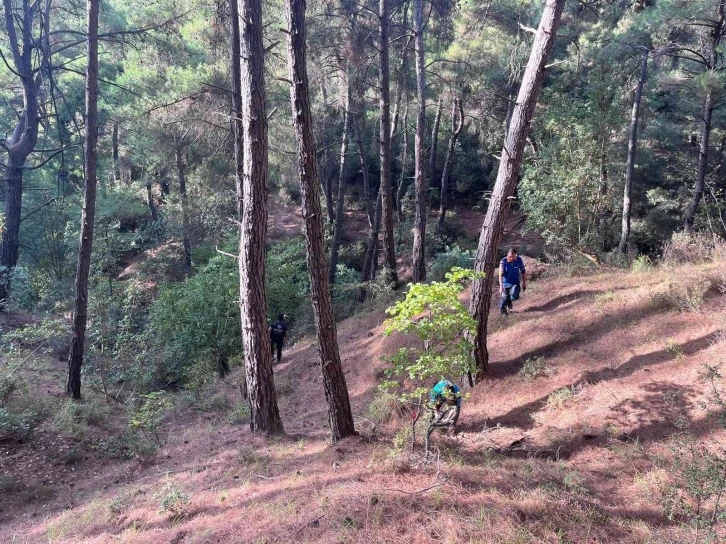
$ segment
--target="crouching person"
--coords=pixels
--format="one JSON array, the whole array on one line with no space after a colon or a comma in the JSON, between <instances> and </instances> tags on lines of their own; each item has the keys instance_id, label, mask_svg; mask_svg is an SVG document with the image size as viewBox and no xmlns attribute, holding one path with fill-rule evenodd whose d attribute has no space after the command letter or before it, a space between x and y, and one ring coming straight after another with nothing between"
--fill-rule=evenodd
<instances>
[{"instance_id":1,"label":"crouching person","mask_svg":"<svg viewBox=\"0 0 726 544\"><path fill-rule=\"evenodd\" d=\"M460 388L448 380L442 380L433 387L430 393L430 400L429 404L432 410L432 414L429 432L429 434L437 427L443 427L448 428L450 433L455 432L455 426L460 415L461 399Z\"/></svg>"}]
</instances>

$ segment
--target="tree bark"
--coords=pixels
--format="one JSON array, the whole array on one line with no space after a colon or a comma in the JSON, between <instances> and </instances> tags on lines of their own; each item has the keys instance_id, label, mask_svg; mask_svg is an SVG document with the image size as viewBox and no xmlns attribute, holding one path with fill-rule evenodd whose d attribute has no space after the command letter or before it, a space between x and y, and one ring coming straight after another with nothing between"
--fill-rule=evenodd
<instances>
[{"instance_id":1,"label":"tree bark","mask_svg":"<svg viewBox=\"0 0 726 544\"><path fill-rule=\"evenodd\" d=\"M448 205L449 177L450 177L456 143L459 136L463 128L464 122L463 103L461 99L455 98L452 107L452 124L451 135L448 146L441 182L439 216L437 226L438 231L441 232L443 228ZM458 125L456 121L458 113Z\"/></svg>"},{"instance_id":2,"label":"tree bark","mask_svg":"<svg viewBox=\"0 0 726 544\"><path fill-rule=\"evenodd\" d=\"M495 261L504 226L518 179L529 127L532 120L544 77L546 64L552 50L565 0L547 0L539 27L535 37L530 57L524 74L502 153L497 177L480 235L475 262L475 271L486 273L484 279L473 282L470 314L477 323L474 354L476 362L478 380L486 373L488 366L487 335L488 316L494 278Z\"/></svg>"},{"instance_id":3,"label":"tree bark","mask_svg":"<svg viewBox=\"0 0 726 544\"><path fill-rule=\"evenodd\" d=\"M628 145L628 154L627 159L623 201L622 220L621 237L618 248L621 253L627 253L628 241L630 233L631 203L632 187L638 140L637 139L640 105L647 73L648 58L649 50L644 48L641 58L640 74L636 88L632 109Z\"/></svg>"},{"instance_id":4,"label":"tree bark","mask_svg":"<svg viewBox=\"0 0 726 544\"><path fill-rule=\"evenodd\" d=\"M325 262L322 215L320 205L317 165L306 63L305 22L305 0L286 0L286 6L288 64L293 122L297 146L302 199L302 207L305 226L306 255L310 280L311 297L320 354L324 388L327 402L333 442L356 434L349 398L338 347L336 326Z\"/></svg>"},{"instance_id":5,"label":"tree bark","mask_svg":"<svg viewBox=\"0 0 726 544\"><path fill-rule=\"evenodd\" d=\"M81 398L81 369L83 363L87 316L88 282L90 270L94 225L97 178L97 165L98 117L97 113L98 91L98 38L99 0L87 0L87 55L85 121L86 128L84 161L85 177L84 199L81 217L81 233L76 272L73 328L68 367L67 393L77 399Z\"/></svg>"},{"instance_id":6,"label":"tree bark","mask_svg":"<svg viewBox=\"0 0 726 544\"><path fill-rule=\"evenodd\" d=\"M356 115L355 132L356 143L358 150L360 164L363 181L363 193L369 227L372 227L374 222L374 213L371 195L370 179L365 151L363 144L364 124L364 112L359 113L361 114Z\"/></svg>"},{"instance_id":7,"label":"tree bark","mask_svg":"<svg viewBox=\"0 0 726 544\"><path fill-rule=\"evenodd\" d=\"M403 95L403 91L406 86L406 77L408 73L408 53L410 45L413 40L412 34L405 43L402 51L399 71L397 79L396 92L392 117L391 128L391 140L393 140L398 129L398 125L401 99ZM408 12L409 4L407 0L404 6L402 26L405 32L408 32Z\"/></svg>"},{"instance_id":8,"label":"tree bark","mask_svg":"<svg viewBox=\"0 0 726 544\"><path fill-rule=\"evenodd\" d=\"M17 13L11 0L2 0L4 13L5 31L14 66L14 72L20 80L22 91L23 107L12 134L4 143L8 153L8 180L6 184L5 207L5 221L0 248L0 309L5 310L10 296L10 285L13 268L17 265L20 245L19 236L22 207L23 179L23 170L25 162L37 145L39 122L46 116L39 108L41 85L43 81L43 72L48 72L50 52L48 33L51 2L45 2L43 17L40 26L41 32L40 37L33 36L36 12L40 12L43 5L40 1L31 3L27 0L23 0L21 8L22 13ZM40 54L40 61L37 67L34 66L36 51ZM16 21L19 26L20 40L16 29Z\"/></svg>"},{"instance_id":9,"label":"tree bark","mask_svg":"<svg viewBox=\"0 0 726 544\"><path fill-rule=\"evenodd\" d=\"M423 0L414 0L414 28L417 86L417 99L418 105L414 152L415 162L415 172L414 176L415 188L415 217L412 264L412 278L414 283L424 282L426 278L425 241L426 226L427 222L425 161L426 87L424 57L424 41L423 37L424 25Z\"/></svg>"},{"instance_id":10,"label":"tree bark","mask_svg":"<svg viewBox=\"0 0 726 544\"><path fill-rule=\"evenodd\" d=\"M390 0L379 0L379 21L380 39L379 43L380 111L380 186L382 202L382 215L384 258L384 266L388 268L393 287L397 288L398 282L393 223L393 203L391 181L391 139L390 98L389 45Z\"/></svg>"},{"instance_id":11,"label":"tree bark","mask_svg":"<svg viewBox=\"0 0 726 544\"><path fill-rule=\"evenodd\" d=\"M241 221L242 213L242 202L244 167L242 105L241 76L241 56L239 7L236 0L230 0L230 69L232 88L232 100L231 121L234 151L237 210L237 219Z\"/></svg>"},{"instance_id":12,"label":"tree bark","mask_svg":"<svg viewBox=\"0 0 726 544\"><path fill-rule=\"evenodd\" d=\"M147 202L147 206L149 210L153 222L158 221L158 211L153 199L152 187L152 183L150 179L146 183Z\"/></svg>"},{"instance_id":13,"label":"tree bark","mask_svg":"<svg viewBox=\"0 0 726 544\"><path fill-rule=\"evenodd\" d=\"M405 104L401 131L402 139L400 153L400 175L395 197L395 206L399 224L404 221L403 204L403 200L407 186L407 179L409 159L408 154L409 147L408 140L408 109L409 105L408 96L406 96L406 104Z\"/></svg>"},{"instance_id":14,"label":"tree bark","mask_svg":"<svg viewBox=\"0 0 726 544\"><path fill-rule=\"evenodd\" d=\"M343 108L343 124L339 171L338 182L337 201L335 219L331 249L331 257L329 265L329 281L332 286L335 282L337 265L339 254L339 249L343 226L345 191L345 174L349 135L350 119L351 84L352 82L349 76L346 85L346 91Z\"/></svg>"},{"instance_id":15,"label":"tree bark","mask_svg":"<svg viewBox=\"0 0 726 544\"><path fill-rule=\"evenodd\" d=\"M117 183L121 181L121 176L119 160L119 126L118 121L113 121L112 126L112 153L114 176L114 181Z\"/></svg>"},{"instance_id":16,"label":"tree bark","mask_svg":"<svg viewBox=\"0 0 726 544\"><path fill-rule=\"evenodd\" d=\"M702 198L705 184L705 179L708 172L709 144L712 126L712 119L715 103L712 90L709 86L706 93L703 110L703 123L701 131L698 166L692 199L686 209L684 230L687 234L693 232L695 219L699 204ZM725 17L725 0L717 0L716 20L712 22L714 26L711 31L706 69L713 71L717 69L718 57L717 49L723 33Z\"/></svg>"},{"instance_id":17,"label":"tree bark","mask_svg":"<svg viewBox=\"0 0 726 544\"><path fill-rule=\"evenodd\" d=\"M266 319L267 304L265 286L265 262L267 225L268 169L268 132L264 75L264 53L261 0L237 0L240 19L242 122L244 147L241 231L239 253L241 327L249 402L251 412L250 427L253 432L282 433L283 429L278 407L272 369L270 341Z\"/></svg>"},{"instance_id":18,"label":"tree bark","mask_svg":"<svg viewBox=\"0 0 726 544\"><path fill-rule=\"evenodd\" d=\"M191 247L189 233L189 215L187 193L186 189L185 168L183 152L179 145L175 150L181 204L182 218L182 227L185 268L190 271L192 266Z\"/></svg>"},{"instance_id":19,"label":"tree bark","mask_svg":"<svg viewBox=\"0 0 726 544\"><path fill-rule=\"evenodd\" d=\"M381 191L379 190L376 201L374 221L369 232L366 254L364 260L364 264L361 276L361 280L364 285L359 289L358 298L359 303L364 302L367 297L367 289L364 284L373 280L376 268L377 254L381 221L382 204Z\"/></svg>"},{"instance_id":20,"label":"tree bark","mask_svg":"<svg viewBox=\"0 0 726 544\"><path fill-rule=\"evenodd\" d=\"M443 93L439 97L437 108L432 130L431 143L429 162L429 186L433 187L435 180L437 162L438 140L440 123L443 105Z\"/></svg>"}]
</instances>

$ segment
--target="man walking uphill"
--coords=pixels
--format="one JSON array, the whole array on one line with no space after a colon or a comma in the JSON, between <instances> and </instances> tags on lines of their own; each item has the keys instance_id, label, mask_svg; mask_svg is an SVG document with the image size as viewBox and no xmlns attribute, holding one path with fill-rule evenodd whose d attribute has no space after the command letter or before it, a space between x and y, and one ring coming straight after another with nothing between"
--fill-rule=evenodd
<instances>
[{"instance_id":1,"label":"man walking uphill","mask_svg":"<svg viewBox=\"0 0 726 544\"><path fill-rule=\"evenodd\" d=\"M284 319L284 314L279 314L277 320L272 323L269 329L271 343L272 353L274 356L276 350L278 363L280 362L281 358L283 344L285 339L288 327Z\"/></svg>"},{"instance_id":2,"label":"man walking uphill","mask_svg":"<svg viewBox=\"0 0 726 544\"><path fill-rule=\"evenodd\" d=\"M520 284L522 291L526 290L526 271L523 260L518 256L516 248L510 248L507 253L506 257L501 260L499 270L499 283L501 299L499 307L502 314L507 315L509 309L512 309L512 301L518 300L520 293Z\"/></svg>"}]
</instances>

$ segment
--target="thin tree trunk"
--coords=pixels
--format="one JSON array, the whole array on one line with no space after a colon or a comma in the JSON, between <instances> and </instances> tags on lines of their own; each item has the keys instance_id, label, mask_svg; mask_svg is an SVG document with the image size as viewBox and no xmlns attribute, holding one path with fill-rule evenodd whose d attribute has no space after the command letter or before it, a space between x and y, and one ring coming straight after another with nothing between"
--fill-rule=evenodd
<instances>
[{"instance_id":1,"label":"thin tree trunk","mask_svg":"<svg viewBox=\"0 0 726 544\"><path fill-rule=\"evenodd\" d=\"M440 121L443 107L443 92L439 97L437 108L432 130L430 155L429 160L429 186L433 187L435 180L437 161L438 142Z\"/></svg>"},{"instance_id":2,"label":"thin tree trunk","mask_svg":"<svg viewBox=\"0 0 726 544\"><path fill-rule=\"evenodd\" d=\"M455 98L452 108L452 123L451 136L449 141L445 163L441 181L440 202L439 216L438 221L437 228L440 233L443 228L448 205L449 179L451 172L456 143L464 124L463 103L461 99ZM456 121L458 113L458 125Z\"/></svg>"},{"instance_id":3,"label":"thin tree trunk","mask_svg":"<svg viewBox=\"0 0 726 544\"><path fill-rule=\"evenodd\" d=\"M234 151L237 210L237 219L241 221L242 213L242 199L244 165L242 107L241 75L240 24L238 0L230 0L230 68L232 88L232 101L231 122Z\"/></svg>"},{"instance_id":4,"label":"thin tree trunk","mask_svg":"<svg viewBox=\"0 0 726 544\"><path fill-rule=\"evenodd\" d=\"M406 103L404 108L404 112L401 131L402 135L402 141L400 159L400 175L395 198L395 205L399 224L404 221L403 204L403 200L407 186L408 162L409 162L408 155L408 105L409 107L408 97L406 97Z\"/></svg>"},{"instance_id":5,"label":"thin tree trunk","mask_svg":"<svg viewBox=\"0 0 726 544\"><path fill-rule=\"evenodd\" d=\"M410 45L413 40L412 34L405 43L401 55L400 67L397 79L396 92L393 109L391 127L391 140L393 141L398 129L398 125L401 99L403 95L403 91L406 86L406 77L408 73L408 53ZM403 21L402 25L404 32L408 32L408 12L409 4L406 0L403 13Z\"/></svg>"},{"instance_id":6,"label":"thin tree trunk","mask_svg":"<svg viewBox=\"0 0 726 544\"><path fill-rule=\"evenodd\" d=\"M340 242L342 234L344 213L345 187L345 174L349 135L350 117L351 82L349 77L346 87L346 93L343 108L343 126L340 159L337 200L334 228L331 246L331 257L329 265L329 281L332 286L335 282L337 265L338 261Z\"/></svg>"},{"instance_id":7,"label":"thin tree trunk","mask_svg":"<svg viewBox=\"0 0 726 544\"><path fill-rule=\"evenodd\" d=\"M364 199L369 226L372 227L374 222L374 213L371 195L370 179L365 151L363 144L363 135L364 131L363 124L364 112L362 112L357 117L355 125L355 135L363 181L363 187Z\"/></svg>"},{"instance_id":8,"label":"thin tree trunk","mask_svg":"<svg viewBox=\"0 0 726 544\"><path fill-rule=\"evenodd\" d=\"M179 145L175 150L181 204L182 218L183 244L185 259L185 266L187 271L191 270L192 263L191 254L191 248L189 234L189 215L187 193L186 189L185 168L183 153Z\"/></svg>"},{"instance_id":9,"label":"thin tree trunk","mask_svg":"<svg viewBox=\"0 0 726 544\"><path fill-rule=\"evenodd\" d=\"M499 245L520 171L527 134L534 112L544 77L546 64L552 50L565 0L547 0L539 27L535 37L530 57L525 71L502 154L497 177L480 235L475 263L475 271L486 273L484 278L473 283L470 313L477 323L474 352L478 379L486 373L488 367L487 330L488 317L494 279L495 262Z\"/></svg>"},{"instance_id":10,"label":"thin tree trunk","mask_svg":"<svg viewBox=\"0 0 726 544\"><path fill-rule=\"evenodd\" d=\"M338 347L336 325L326 269L323 234L323 223L320 206L317 166L306 64L305 19L305 0L286 0L286 6L288 63L293 121L298 152L298 163L301 186L303 215L305 224L306 255L310 280L310 290L320 355L324 389L327 402L333 442L356 434L349 398Z\"/></svg>"},{"instance_id":11,"label":"thin tree trunk","mask_svg":"<svg viewBox=\"0 0 726 544\"><path fill-rule=\"evenodd\" d=\"M384 266L388 268L393 287L397 288L398 282L393 223L393 203L391 181L391 139L390 98L389 45L390 0L379 0L379 14L380 36L379 42L380 108L380 187L382 199L382 215L384 258Z\"/></svg>"},{"instance_id":12,"label":"thin tree trunk","mask_svg":"<svg viewBox=\"0 0 726 544\"><path fill-rule=\"evenodd\" d=\"M378 248L382 206L381 201L381 191L379 190L376 201L374 221L369 232L369 236L367 242L367 248L364 260L364 264L361 276L361 280L364 285L359 289L358 300L359 303L364 302L367 297L367 291L365 284L373 280L375 274L377 258L376 258Z\"/></svg>"},{"instance_id":13,"label":"thin tree trunk","mask_svg":"<svg viewBox=\"0 0 726 544\"><path fill-rule=\"evenodd\" d=\"M684 230L687 234L693 232L695 219L700 201L702 199L705 183L705 179L708 172L709 144L712 126L712 117L715 104L712 90L707 88L703 110L703 117L697 174L692 198L686 209ZM722 36L725 17L725 0L717 0L716 19L711 31L707 64L707 69L711 71L716 70L718 61L717 49Z\"/></svg>"},{"instance_id":14,"label":"thin tree trunk","mask_svg":"<svg viewBox=\"0 0 726 544\"><path fill-rule=\"evenodd\" d=\"M641 58L641 67L632 108L628 145L628 154L627 159L623 203L621 237L618 248L621 253L627 253L628 242L630 231L632 186L637 149L637 136L640 106L645 82L647 75L647 69L649 50L644 48Z\"/></svg>"},{"instance_id":15,"label":"thin tree trunk","mask_svg":"<svg viewBox=\"0 0 726 544\"><path fill-rule=\"evenodd\" d=\"M237 0L240 19L241 71L243 147L244 164L243 173L241 230L239 253L241 327L249 403L251 411L250 424L252 432L281 433L283 429L278 407L272 369L270 340L267 330L266 314L267 306L265 286L265 250L267 227L268 133L264 76L264 49L262 28L262 0Z\"/></svg>"},{"instance_id":16,"label":"thin tree trunk","mask_svg":"<svg viewBox=\"0 0 726 544\"><path fill-rule=\"evenodd\" d=\"M706 94L703 111L703 124L701 133L697 174L692 197L686 209L684 230L687 234L693 232L695 219L700 202L702 198L705 185L705 180L708 170L709 147L712 124L712 117L714 108L713 93L709 90Z\"/></svg>"},{"instance_id":17,"label":"thin tree trunk","mask_svg":"<svg viewBox=\"0 0 726 544\"><path fill-rule=\"evenodd\" d=\"M158 211L153 199L152 187L152 183L150 179L146 183L147 202L147 206L149 210L153 222L158 221Z\"/></svg>"},{"instance_id":18,"label":"thin tree trunk","mask_svg":"<svg viewBox=\"0 0 726 544\"><path fill-rule=\"evenodd\" d=\"M414 0L414 28L417 86L417 99L418 105L414 152L415 162L415 172L414 176L415 188L415 215L412 266L412 278L414 283L424 282L426 278L425 241L426 226L427 222L425 161L426 87L424 57L424 41L423 37L424 25L423 0Z\"/></svg>"},{"instance_id":19,"label":"thin tree trunk","mask_svg":"<svg viewBox=\"0 0 726 544\"><path fill-rule=\"evenodd\" d=\"M22 162L18 165L14 156L9 153L8 176L6 183L4 227L2 244L0 248L0 254L2 270L0 274L0 304L5 311L10 298L10 287L12 276L12 270L17 264L19 256L19 235L22 206L23 178Z\"/></svg>"},{"instance_id":20,"label":"thin tree trunk","mask_svg":"<svg viewBox=\"0 0 726 544\"><path fill-rule=\"evenodd\" d=\"M10 287L12 272L18 261L20 244L19 237L22 208L23 180L23 168L28 156L33 152L37 143L39 123L44 116L39 110L40 86L43 80L42 73L48 71L50 51L47 33L50 13L50 3L46 3L44 11L44 19L39 26L43 29L40 40L33 36L36 11L40 12L41 5L40 1L31 3L26 0L22 5L22 15L15 12L12 0L2 0L4 13L5 33L14 64L13 73L17 75L22 87L23 109L18 118L12 135L5 140L5 146L8 151L7 168L8 179L6 184L5 207L5 218L0 251L0 309L5 310L10 297ZM39 63L42 72L34 71L36 51L42 56ZM20 27L21 42L18 39L16 24Z\"/></svg>"},{"instance_id":21,"label":"thin tree trunk","mask_svg":"<svg viewBox=\"0 0 726 544\"><path fill-rule=\"evenodd\" d=\"M97 155L98 127L97 123L98 81L98 36L99 0L87 0L87 56L85 122L86 129L84 161L85 177L84 200L81 217L81 233L76 272L73 328L68 367L67 393L77 399L81 398L81 370L83 363L86 328L87 324L88 284L92 250L97 179Z\"/></svg>"},{"instance_id":22,"label":"thin tree trunk","mask_svg":"<svg viewBox=\"0 0 726 544\"><path fill-rule=\"evenodd\" d=\"M113 161L114 181L117 183L121 181L121 176L119 158L119 126L118 121L113 121L112 126L112 155Z\"/></svg>"}]
</instances>

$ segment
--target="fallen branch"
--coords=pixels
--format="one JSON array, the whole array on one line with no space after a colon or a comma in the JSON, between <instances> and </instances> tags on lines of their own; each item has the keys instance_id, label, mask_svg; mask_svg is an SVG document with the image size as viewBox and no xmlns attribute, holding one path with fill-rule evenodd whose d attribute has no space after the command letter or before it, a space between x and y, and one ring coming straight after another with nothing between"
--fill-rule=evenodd
<instances>
[{"instance_id":1,"label":"fallen branch","mask_svg":"<svg viewBox=\"0 0 726 544\"><path fill-rule=\"evenodd\" d=\"M440 487L447 483L447 479L441 482L417 491L411 492L396 488L382 488L377 491L393 491L402 493L410 495L414 495L428 491L432 489Z\"/></svg>"}]
</instances>

